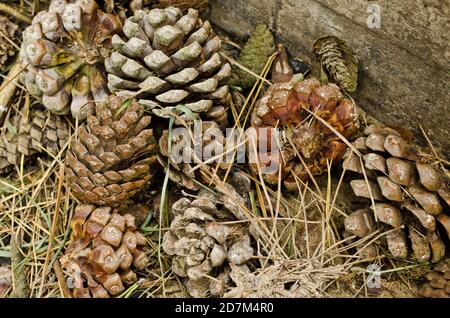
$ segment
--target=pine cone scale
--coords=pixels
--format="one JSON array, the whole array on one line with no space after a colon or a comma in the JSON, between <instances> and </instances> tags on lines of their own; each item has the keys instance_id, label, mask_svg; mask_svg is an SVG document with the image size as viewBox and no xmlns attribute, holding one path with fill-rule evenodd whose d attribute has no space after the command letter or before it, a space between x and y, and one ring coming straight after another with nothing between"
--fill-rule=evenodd
<instances>
[{"instance_id":1,"label":"pine cone scale","mask_svg":"<svg viewBox=\"0 0 450 318\"><path fill-rule=\"evenodd\" d=\"M83 201L100 205L107 205L116 206L124 203L123 201L137 193L151 178L154 171L150 168L156 165L156 157L150 155L156 146L152 130L146 128L151 120L149 116L144 116L143 107L133 102L120 115L116 113L123 103L124 99L117 97L112 97L105 103L98 103L95 108L96 116L90 115L86 124L82 123L78 129L78 140L73 140L71 148L66 154L67 166L67 174L69 181L73 188L74 195Z\"/></svg>"}]
</instances>

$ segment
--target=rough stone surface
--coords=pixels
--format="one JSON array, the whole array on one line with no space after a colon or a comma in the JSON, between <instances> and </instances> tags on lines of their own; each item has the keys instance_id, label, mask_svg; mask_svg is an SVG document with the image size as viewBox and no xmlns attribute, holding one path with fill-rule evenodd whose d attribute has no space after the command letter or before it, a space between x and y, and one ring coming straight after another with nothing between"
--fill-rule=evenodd
<instances>
[{"instance_id":1,"label":"rough stone surface","mask_svg":"<svg viewBox=\"0 0 450 318\"><path fill-rule=\"evenodd\" d=\"M211 0L211 20L221 28L239 37L246 37L257 23L264 23L270 26L278 40L286 44L290 52L309 63L315 61L311 48L315 39L327 35L334 35L346 40L355 52L360 64L359 87L354 96L360 106L378 119L389 125L412 129L423 143L422 134L419 125L423 127L435 146L439 146L446 157L450 155L450 131L447 127L450 117L450 74L448 70L450 66L450 33L446 31L450 22L449 14L450 2L438 0L413 0L409 1L323 0ZM381 29L370 29L366 22L370 14L367 10L370 4L378 4L381 9Z\"/></svg>"}]
</instances>

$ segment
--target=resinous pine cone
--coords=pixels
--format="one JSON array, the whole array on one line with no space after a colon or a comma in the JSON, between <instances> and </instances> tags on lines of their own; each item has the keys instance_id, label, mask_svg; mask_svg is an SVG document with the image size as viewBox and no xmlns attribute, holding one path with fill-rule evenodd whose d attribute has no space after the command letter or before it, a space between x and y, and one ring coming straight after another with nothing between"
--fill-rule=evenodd
<instances>
[{"instance_id":1,"label":"resinous pine cone","mask_svg":"<svg viewBox=\"0 0 450 318\"><path fill-rule=\"evenodd\" d=\"M28 66L21 77L28 91L37 98L42 98L43 105L52 112L56 114L67 114L71 112L73 116L82 119L92 112L93 105L92 101L105 100L107 96L106 81L104 77L103 63L105 57L109 56L111 48L111 35L120 30L120 22L116 16L102 12L94 0L85 0L69 1L63 0L53 0L50 4L48 11L39 12L34 18L31 25L24 31L20 56L23 64Z\"/></svg>"},{"instance_id":2,"label":"resinous pine cone","mask_svg":"<svg viewBox=\"0 0 450 318\"><path fill-rule=\"evenodd\" d=\"M147 129L152 117L144 115L144 108L136 102L115 96L110 96L107 102L99 102L95 104L94 114L87 117L87 122L80 125L76 133L79 138L74 138L70 148L66 155L67 176L74 196L83 202L100 205L117 206L123 203L128 198L137 193L151 178L154 173L154 164L157 160L154 153L157 148L152 129Z\"/></svg>"},{"instance_id":3,"label":"resinous pine cone","mask_svg":"<svg viewBox=\"0 0 450 318\"><path fill-rule=\"evenodd\" d=\"M172 256L172 269L176 275L186 278L185 283L189 294L194 297L219 296L223 295L230 279L228 274L229 264L243 265L255 254L250 242L250 236L247 229L239 224L224 224L220 222L235 220L234 216L220 204L217 198L209 194L200 192L199 197L193 200L184 197L172 205L172 209L175 216L168 231L164 234L163 248L166 253ZM211 279L205 276L211 276L216 279Z\"/></svg>"},{"instance_id":4,"label":"resinous pine cone","mask_svg":"<svg viewBox=\"0 0 450 318\"><path fill-rule=\"evenodd\" d=\"M64 255L60 260L67 275L67 284L75 298L107 298L118 295L124 291L127 286L134 284L138 280L136 271L144 269L148 263L148 258L145 253L144 249L147 244L145 236L138 231L134 216L130 214L122 215L108 207L97 207L92 205L82 204L75 208L74 216L71 222L72 235L70 244Z\"/></svg>"},{"instance_id":5,"label":"resinous pine cone","mask_svg":"<svg viewBox=\"0 0 450 318\"><path fill-rule=\"evenodd\" d=\"M344 142L329 126L346 138L353 138L358 129L356 105L349 99L344 98L338 87L333 84L321 85L317 79L308 79L297 84L289 83L273 84L263 97L258 102L252 116L252 128L246 131L249 137L250 156L256 151L252 148L256 145L258 158L261 166L268 162L268 158L275 162L277 167L281 164L281 180L289 190L296 191L297 187L296 178L305 181L311 176L322 175L327 170L327 161L338 162L344 155L347 147ZM278 184L278 171L262 175L268 184ZM270 142L272 135L277 142L279 154ZM268 140L266 149L260 149L259 141ZM258 174L258 164L252 162L250 166L254 172ZM260 128L268 128L266 135ZM275 128L280 129L277 134ZM322 119L327 125L318 119Z\"/></svg>"},{"instance_id":6,"label":"resinous pine cone","mask_svg":"<svg viewBox=\"0 0 450 318\"><path fill-rule=\"evenodd\" d=\"M198 132L202 134L198 136L195 135L195 129L182 128L184 133L178 135L175 130L172 134L171 146L172 152L169 154L169 131L165 129L159 140L159 149L161 154L165 157L171 159L171 164L172 168L169 176L172 181L190 190L198 190L197 186L192 180L202 177L197 175L195 171L190 171L194 166L201 165L199 169L206 165L214 168L219 163L219 168L224 169L230 165L224 162L226 156L220 156L224 151L226 139L218 124L213 121L198 121L197 124L202 125ZM199 153L195 153L196 146L199 146L199 142L201 145ZM186 157L187 160L178 161L182 158L181 154ZM207 160L215 158L212 162Z\"/></svg>"},{"instance_id":7,"label":"resinous pine cone","mask_svg":"<svg viewBox=\"0 0 450 318\"><path fill-rule=\"evenodd\" d=\"M417 149L402 138L398 132L391 128L372 125L364 129L364 136L355 140L354 145L363 155L361 162L357 155L349 150L343 163L343 167L357 176L350 183L356 196L369 199L374 198L375 208L364 210L359 210L350 215L345 222L345 230L358 237L365 237L377 228L388 230L397 229L386 234L387 247L394 257L405 258L411 257L420 262L438 261L444 257L446 248L442 235L450 235L450 218L449 213L450 195L448 178L431 165L423 161ZM363 168L368 178L368 183L363 177Z\"/></svg>"},{"instance_id":8,"label":"resinous pine cone","mask_svg":"<svg viewBox=\"0 0 450 318\"><path fill-rule=\"evenodd\" d=\"M450 298L450 259L445 259L434 266L433 270L429 272L425 275L426 282L419 286L419 294L424 297L431 298Z\"/></svg>"},{"instance_id":9,"label":"resinous pine cone","mask_svg":"<svg viewBox=\"0 0 450 318\"><path fill-rule=\"evenodd\" d=\"M231 66L224 62L219 52L221 45L221 40L214 33L208 21L203 22L199 17L198 10L190 9L184 16L179 8L169 7L164 9L153 9L148 12L139 11L133 16L127 19L123 28L124 37L115 34L112 39L114 51L105 62L105 66L108 73L108 86L111 91L121 95L133 96L137 95L139 102L149 108L157 116L168 118L173 114L178 114L184 121L192 121L192 116L175 109L177 105L182 105L194 114L199 114L204 120L213 120L225 125L227 116L225 107L229 98L229 89L226 83L231 73Z\"/></svg>"},{"instance_id":10,"label":"resinous pine cone","mask_svg":"<svg viewBox=\"0 0 450 318\"><path fill-rule=\"evenodd\" d=\"M32 108L27 114L17 113L7 119L11 125L9 127L15 127L16 131L12 131L6 127L1 131L0 140L0 174L8 171L15 165L19 165L23 154L25 162L31 159L33 155L47 153L55 156L61 150L68 140L70 133L68 124L64 118L60 116L52 114L46 110Z\"/></svg>"}]
</instances>

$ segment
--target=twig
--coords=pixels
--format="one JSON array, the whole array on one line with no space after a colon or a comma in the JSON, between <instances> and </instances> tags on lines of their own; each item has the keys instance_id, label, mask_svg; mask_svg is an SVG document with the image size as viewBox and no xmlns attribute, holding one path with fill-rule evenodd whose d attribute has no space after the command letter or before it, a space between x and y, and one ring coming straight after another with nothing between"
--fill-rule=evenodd
<instances>
[{"instance_id":1,"label":"twig","mask_svg":"<svg viewBox=\"0 0 450 318\"><path fill-rule=\"evenodd\" d=\"M59 260L55 260L53 268L57 278L59 287L61 292L65 299L66 298L72 298L71 295L69 288L67 287L66 280L62 271L62 269Z\"/></svg>"},{"instance_id":2,"label":"twig","mask_svg":"<svg viewBox=\"0 0 450 318\"><path fill-rule=\"evenodd\" d=\"M18 76L23 70L20 63L16 62L9 71L8 76L4 80L0 88L0 125L2 124L4 117L7 112L7 110L12 99L15 94L17 88Z\"/></svg>"},{"instance_id":3,"label":"twig","mask_svg":"<svg viewBox=\"0 0 450 318\"><path fill-rule=\"evenodd\" d=\"M1 11L12 16L17 19L28 24L31 24L32 20L31 18L24 14L18 11L14 8L3 3L0 3L0 11Z\"/></svg>"}]
</instances>

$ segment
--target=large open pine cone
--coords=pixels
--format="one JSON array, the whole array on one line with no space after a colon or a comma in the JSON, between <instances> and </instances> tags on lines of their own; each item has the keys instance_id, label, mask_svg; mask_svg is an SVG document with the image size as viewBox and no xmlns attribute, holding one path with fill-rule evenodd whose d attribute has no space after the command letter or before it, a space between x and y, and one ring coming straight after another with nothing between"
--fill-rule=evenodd
<instances>
[{"instance_id":1,"label":"large open pine cone","mask_svg":"<svg viewBox=\"0 0 450 318\"><path fill-rule=\"evenodd\" d=\"M347 147L344 142L329 126L346 138L352 138L357 131L357 113L355 104L348 99L344 98L338 87L333 84L322 85L315 79L309 79L296 84L290 83L273 84L263 98L259 100L252 117L252 127L247 131L249 138L250 156L254 155L256 146L260 166L264 166L270 158L277 166L281 165L281 178L287 188L293 191L297 189L296 179L305 180L312 176L323 174L327 168L327 161L337 162L344 156ZM262 174L268 184L277 184L279 173L277 172ZM250 163L253 172L258 173L258 164ZM263 142L269 140L266 149L261 148L259 142ZM275 144L269 143L273 136ZM279 128L278 133L274 128ZM269 128L265 130L259 128Z\"/></svg>"},{"instance_id":2,"label":"large open pine cone","mask_svg":"<svg viewBox=\"0 0 450 318\"><path fill-rule=\"evenodd\" d=\"M19 165L23 154L25 161L31 159L32 155L40 153L48 153L52 155L57 155L58 153L66 143L69 137L69 125L63 117L52 114L45 110L31 109L27 116L19 113L8 119L10 126L19 131L12 131L6 126L3 128L0 136L0 173L6 172L14 165Z\"/></svg>"},{"instance_id":3,"label":"large open pine cone","mask_svg":"<svg viewBox=\"0 0 450 318\"><path fill-rule=\"evenodd\" d=\"M445 259L439 263L434 266L434 269L426 274L425 277L427 281L419 286L419 294L424 297L431 298L450 298L450 259Z\"/></svg>"},{"instance_id":4,"label":"large open pine cone","mask_svg":"<svg viewBox=\"0 0 450 318\"><path fill-rule=\"evenodd\" d=\"M153 152L158 148L152 130L147 128L151 121L151 116L144 116L144 107L133 101L114 96L110 96L107 102L99 102L95 104L95 114L87 116L87 122L80 125L77 131L78 139L74 138L70 149L66 155L67 174L71 188L75 196L83 202L100 205L117 206L136 193L150 180L153 174L153 165L157 159Z\"/></svg>"},{"instance_id":5,"label":"large open pine cone","mask_svg":"<svg viewBox=\"0 0 450 318\"><path fill-rule=\"evenodd\" d=\"M133 16L127 19L123 27L124 39L117 35L113 36L112 41L114 50L109 59L105 60L105 65L108 73L108 86L111 91L116 92L120 95L134 95L138 94L139 102L150 108L155 115L167 118L172 114L177 114L185 120L190 121L192 117L174 108L178 105L182 105L195 114L201 114L202 118L216 121L220 123L226 122L227 115L224 107L229 97L229 90L226 82L231 72L230 64L224 62L219 53L221 46L221 41L214 33L208 21L202 22L197 10L190 9L186 15L182 15L181 10L173 7L163 9L153 9L148 12L139 11Z\"/></svg>"},{"instance_id":6,"label":"large open pine cone","mask_svg":"<svg viewBox=\"0 0 450 318\"><path fill-rule=\"evenodd\" d=\"M88 114L92 112L92 101L105 100L107 96L106 84L103 74L103 59L110 55L111 45L110 36L120 30L120 22L116 16L102 12L94 0L78 0L74 2L63 0L53 0L50 4L48 11L39 12L34 18L32 24L24 31L21 52L22 62L28 67L21 77L28 91L38 98L42 98L43 105L55 114L67 114L71 112L74 117L84 118Z\"/></svg>"},{"instance_id":7,"label":"large open pine cone","mask_svg":"<svg viewBox=\"0 0 450 318\"><path fill-rule=\"evenodd\" d=\"M113 210L109 207L96 207L92 205L83 204L77 206L71 223L72 233L71 242L65 254L60 261L68 276L68 286L72 291L75 298L105 298L118 295L124 291L125 287L137 282L137 275L135 271L145 268L148 262L148 258L143 250L147 243L145 236L137 230L135 219L131 214L120 215L117 211Z\"/></svg>"},{"instance_id":8,"label":"large open pine cone","mask_svg":"<svg viewBox=\"0 0 450 318\"><path fill-rule=\"evenodd\" d=\"M173 256L172 263L172 269L178 276L186 278L185 283L189 294L194 297L204 297L208 295L217 296L223 295L230 279L228 274L229 264L243 265L254 255L254 251L250 244L250 235L247 228L240 224L225 224L220 222L236 220L232 213L223 207L217 198L209 193L201 192L195 201L184 197L172 205L172 210L175 216L168 231L164 234L163 248L166 253ZM211 276L216 279L211 279L206 276Z\"/></svg>"},{"instance_id":9,"label":"large open pine cone","mask_svg":"<svg viewBox=\"0 0 450 318\"><path fill-rule=\"evenodd\" d=\"M441 237L445 232L439 230L440 225L450 238L450 218L449 214L450 194L448 186L448 178L430 165L424 162L416 149L402 138L398 132L392 129L375 125L371 125L364 130L365 136L357 139L353 145L363 154L362 161L363 167L358 156L349 150L343 163L344 168L357 174L359 178L350 182L351 186L355 194L360 197L369 199L373 198L375 205L374 209L377 222L375 222L374 214L370 209L357 211L350 215L344 223L347 231L358 237L366 237L379 226L388 230L397 229L389 232L386 236L389 251L396 257L407 258L412 250L413 258L421 262L430 261L439 261L445 254L445 245ZM368 178L367 183L363 175L364 170Z\"/></svg>"}]
</instances>

